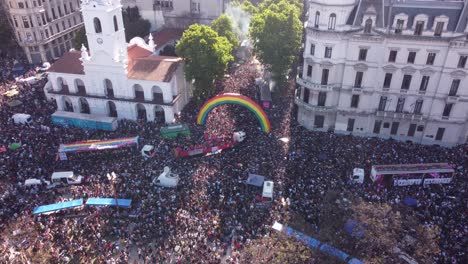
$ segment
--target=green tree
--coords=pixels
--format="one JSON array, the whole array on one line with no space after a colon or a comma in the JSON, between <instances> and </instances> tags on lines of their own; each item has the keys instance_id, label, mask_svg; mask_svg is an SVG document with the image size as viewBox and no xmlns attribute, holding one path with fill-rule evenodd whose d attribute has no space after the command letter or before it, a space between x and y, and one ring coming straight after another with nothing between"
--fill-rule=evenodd
<instances>
[{"instance_id":1,"label":"green tree","mask_svg":"<svg viewBox=\"0 0 468 264\"><path fill-rule=\"evenodd\" d=\"M279 86L282 87L286 80L285 76L290 68L300 50L302 38L302 25L298 15L297 7L291 4L286 0L282 0L277 3L273 3L265 9L254 15L250 24L249 32L254 48L254 52L258 59L272 72L272 76Z\"/></svg>"},{"instance_id":2,"label":"green tree","mask_svg":"<svg viewBox=\"0 0 468 264\"><path fill-rule=\"evenodd\" d=\"M260 11L264 11L269 8L271 8L269 7L276 4L276 5L283 1L284 0L265 0L260 4L258 8ZM294 6L299 17L302 12L303 8L303 1L301 0L286 0L286 2Z\"/></svg>"},{"instance_id":3,"label":"green tree","mask_svg":"<svg viewBox=\"0 0 468 264\"><path fill-rule=\"evenodd\" d=\"M194 24L184 31L181 39L176 46L176 53L180 56L184 58L185 64L185 76L188 81L194 80L194 98L198 104L215 93L214 80L222 78L226 71L228 63L234 59L231 54L232 46L226 38L218 35L213 29L204 25Z\"/></svg>"},{"instance_id":4,"label":"green tree","mask_svg":"<svg viewBox=\"0 0 468 264\"><path fill-rule=\"evenodd\" d=\"M149 32L151 25L149 21L141 18L138 7L128 7L122 11L123 21L125 30L126 40L128 42L133 38L138 36L142 38L149 34Z\"/></svg>"},{"instance_id":5,"label":"green tree","mask_svg":"<svg viewBox=\"0 0 468 264\"><path fill-rule=\"evenodd\" d=\"M227 15L223 14L216 19L212 21L211 28L218 33L219 36L223 36L226 37L231 44L233 50L237 49L239 45L239 41L237 36L235 32L234 32L232 19Z\"/></svg>"},{"instance_id":6,"label":"green tree","mask_svg":"<svg viewBox=\"0 0 468 264\"><path fill-rule=\"evenodd\" d=\"M87 48L89 48L87 39L86 34L85 28L83 27L78 30L77 30L73 41L74 47L76 50L80 50L83 43Z\"/></svg>"}]
</instances>

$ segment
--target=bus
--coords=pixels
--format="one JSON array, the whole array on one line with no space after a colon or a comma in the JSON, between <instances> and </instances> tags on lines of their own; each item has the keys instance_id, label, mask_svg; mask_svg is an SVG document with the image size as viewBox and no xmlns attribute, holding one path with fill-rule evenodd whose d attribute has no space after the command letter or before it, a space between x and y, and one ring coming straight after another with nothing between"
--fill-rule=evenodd
<instances>
[{"instance_id":1,"label":"bus","mask_svg":"<svg viewBox=\"0 0 468 264\"><path fill-rule=\"evenodd\" d=\"M371 169L371 173L370 177L374 183L388 187L395 186L425 185L434 184L447 184L451 182L455 171L453 165L446 163L427 163L425 164L410 164L388 165L373 165Z\"/></svg>"},{"instance_id":2,"label":"bus","mask_svg":"<svg viewBox=\"0 0 468 264\"><path fill-rule=\"evenodd\" d=\"M188 125L184 124L176 124L172 125L169 125L165 127L162 127L160 130L161 137L166 138L171 138L169 139L175 138L180 135L189 136L191 133L189 128Z\"/></svg>"},{"instance_id":3,"label":"bus","mask_svg":"<svg viewBox=\"0 0 468 264\"><path fill-rule=\"evenodd\" d=\"M85 114L63 111L57 111L51 115L52 122L56 125L67 126L73 126L82 128L87 129L95 129L111 131L115 131L118 127L118 123L117 118L104 116Z\"/></svg>"}]
</instances>

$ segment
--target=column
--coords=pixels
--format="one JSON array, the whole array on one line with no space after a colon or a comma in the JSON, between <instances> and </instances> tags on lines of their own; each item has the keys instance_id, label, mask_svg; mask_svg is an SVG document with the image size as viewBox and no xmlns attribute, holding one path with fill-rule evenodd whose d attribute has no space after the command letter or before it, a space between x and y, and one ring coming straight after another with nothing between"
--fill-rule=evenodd
<instances>
[{"instance_id":1,"label":"column","mask_svg":"<svg viewBox=\"0 0 468 264\"><path fill-rule=\"evenodd\" d=\"M168 107L164 106L163 109L164 109L165 119L166 124L170 124L174 122L174 118L173 107Z\"/></svg>"},{"instance_id":2,"label":"column","mask_svg":"<svg viewBox=\"0 0 468 264\"><path fill-rule=\"evenodd\" d=\"M45 62L49 61L48 60L46 54L46 52L43 45L39 45L39 49L42 61Z\"/></svg>"}]
</instances>

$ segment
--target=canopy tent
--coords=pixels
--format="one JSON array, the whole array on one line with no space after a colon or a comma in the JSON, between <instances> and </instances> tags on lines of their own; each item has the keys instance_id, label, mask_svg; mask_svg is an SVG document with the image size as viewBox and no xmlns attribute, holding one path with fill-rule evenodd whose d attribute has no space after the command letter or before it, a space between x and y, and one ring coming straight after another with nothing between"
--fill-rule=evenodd
<instances>
[{"instance_id":1,"label":"canopy tent","mask_svg":"<svg viewBox=\"0 0 468 264\"><path fill-rule=\"evenodd\" d=\"M11 144L10 144L8 148L11 150L15 150L21 147L21 143L13 143Z\"/></svg>"},{"instance_id":2,"label":"canopy tent","mask_svg":"<svg viewBox=\"0 0 468 264\"><path fill-rule=\"evenodd\" d=\"M83 205L83 199L80 199L76 200L72 200L70 201L53 204L48 205L44 205L36 207L33 212L34 215L52 212L58 211L60 210L73 208L78 207Z\"/></svg>"},{"instance_id":3,"label":"canopy tent","mask_svg":"<svg viewBox=\"0 0 468 264\"><path fill-rule=\"evenodd\" d=\"M406 205L411 206L416 206L417 204L417 200L414 199L410 197L406 197L406 199L405 197L403 201Z\"/></svg>"},{"instance_id":4,"label":"canopy tent","mask_svg":"<svg viewBox=\"0 0 468 264\"><path fill-rule=\"evenodd\" d=\"M90 198L88 199L87 200L86 205L91 206L116 206L116 199L112 198ZM117 199L117 203L119 207L128 208L130 207L132 199Z\"/></svg>"},{"instance_id":5,"label":"canopy tent","mask_svg":"<svg viewBox=\"0 0 468 264\"><path fill-rule=\"evenodd\" d=\"M360 238L362 238L365 232L365 228L359 223L355 220L351 219L348 219L345 225L345 231L349 234L359 239Z\"/></svg>"},{"instance_id":6,"label":"canopy tent","mask_svg":"<svg viewBox=\"0 0 468 264\"><path fill-rule=\"evenodd\" d=\"M263 176L249 173L248 178L246 182L248 184L253 185L258 187L262 187L265 179L265 177Z\"/></svg>"},{"instance_id":7,"label":"canopy tent","mask_svg":"<svg viewBox=\"0 0 468 264\"><path fill-rule=\"evenodd\" d=\"M113 149L118 148L125 147L138 144L138 136L134 137L114 139L110 140L90 140L77 142L66 144L61 144L59 148L59 153L75 152L84 151L102 150L107 149Z\"/></svg>"},{"instance_id":8,"label":"canopy tent","mask_svg":"<svg viewBox=\"0 0 468 264\"><path fill-rule=\"evenodd\" d=\"M22 101L18 100L12 100L8 102L7 101L7 105L11 107L15 107L23 104Z\"/></svg>"}]
</instances>

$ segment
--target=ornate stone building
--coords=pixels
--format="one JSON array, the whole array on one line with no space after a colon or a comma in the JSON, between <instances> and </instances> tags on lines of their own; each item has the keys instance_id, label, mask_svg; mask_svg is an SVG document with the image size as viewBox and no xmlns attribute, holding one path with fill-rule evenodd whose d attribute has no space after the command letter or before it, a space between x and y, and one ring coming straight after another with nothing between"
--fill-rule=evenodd
<instances>
[{"instance_id":1,"label":"ornate stone building","mask_svg":"<svg viewBox=\"0 0 468 264\"><path fill-rule=\"evenodd\" d=\"M468 10L467 3L462 1L428 1L408 0L404 1L382 0L310 0L304 47L304 62L297 83L300 88L297 95L298 119L301 124L310 129L365 136L375 136L426 144L435 144L449 146L466 142L468 134L468 52L467 29Z\"/></svg>"}]
</instances>

